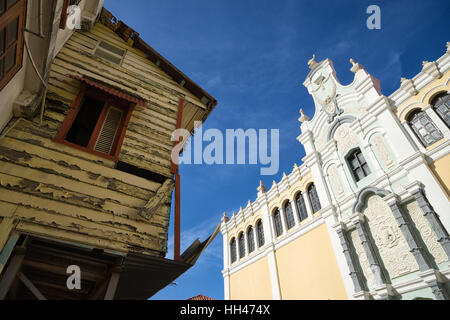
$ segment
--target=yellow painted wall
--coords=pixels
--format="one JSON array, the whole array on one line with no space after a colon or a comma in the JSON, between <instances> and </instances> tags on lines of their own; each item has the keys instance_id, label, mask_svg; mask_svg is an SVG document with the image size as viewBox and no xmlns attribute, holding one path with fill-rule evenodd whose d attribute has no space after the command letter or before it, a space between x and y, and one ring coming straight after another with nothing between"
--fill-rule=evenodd
<instances>
[{"instance_id":1,"label":"yellow painted wall","mask_svg":"<svg viewBox=\"0 0 450 320\"><path fill-rule=\"evenodd\" d=\"M433 172L446 193L448 198L450 199L450 154L447 154L447 155L436 161L432 164L431 163L430 167Z\"/></svg>"},{"instance_id":2,"label":"yellow painted wall","mask_svg":"<svg viewBox=\"0 0 450 320\"><path fill-rule=\"evenodd\" d=\"M299 238L284 246L276 251L276 256L281 292L281 296L283 300L301 300L306 299L319 300L342 300L347 299L347 295L344 286L338 267L337 261L334 254L330 238L325 223Z\"/></svg>"},{"instance_id":3,"label":"yellow painted wall","mask_svg":"<svg viewBox=\"0 0 450 320\"><path fill-rule=\"evenodd\" d=\"M268 258L265 257L261 259L243 269L235 273L230 276L230 300L272 300L272 292L268 262Z\"/></svg>"}]
</instances>

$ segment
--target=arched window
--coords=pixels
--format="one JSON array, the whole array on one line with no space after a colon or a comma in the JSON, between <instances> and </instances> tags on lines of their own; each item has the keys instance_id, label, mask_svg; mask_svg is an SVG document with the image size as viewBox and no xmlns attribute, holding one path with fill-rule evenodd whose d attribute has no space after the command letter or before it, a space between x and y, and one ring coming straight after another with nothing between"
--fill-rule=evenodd
<instances>
[{"instance_id":1,"label":"arched window","mask_svg":"<svg viewBox=\"0 0 450 320\"><path fill-rule=\"evenodd\" d=\"M254 234L254 230L252 226L250 226L247 232L248 248L248 252L250 253L254 251L255 249Z\"/></svg>"},{"instance_id":2,"label":"arched window","mask_svg":"<svg viewBox=\"0 0 450 320\"><path fill-rule=\"evenodd\" d=\"M259 220L256 225L257 233L257 235L258 247L262 247L264 245L265 241L264 236L264 232L262 220Z\"/></svg>"},{"instance_id":3,"label":"arched window","mask_svg":"<svg viewBox=\"0 0 450 320\"><path fill-rule=\"evenodd\" d=\"M275 232L277 237L279 236L283 233L283 229L282 225L281 216L279 209L276 209L276 210L273 215L274 224L275 228Z\"/></svg>"},{"instance_id":4,"label":"arched window","mask_svg":"<svg viewBox=\"0 0 450 320\"><path fill-rule=\"evenodd\" d=\"M285 214L287 227L288 230L294 227L295 226L295 222L294 215L290 201L287 201L284 207Z\"/></svg>"},{"instance_id":5,"label":"arched window","mask_svg":"<svg viewBox=\"0 0 450 320\"><path fill-rule=\"evenodd\" d=\"M313 212L314 213L318 212L321 208L321 206L317 192L314 184L311 184L308 189L308 194L312 208Z\"/></svg>"},{"instance_id":6,"label":"arched window","mask_svg":"<svg viewBox=\"0 0 450 320\"><path fill-rule=\"evenodd\" d=\"M236 244L236 240L237 239L233 238L230 243L230 253L231 263L232 263L236 262L237 258Z\"/></svg>"},{"instance_id":7,"label":"arched window","mask_svg":"<svg viewBox=\"0 0 450 320\"><path fill-rule=\"evenodd\" d=\"M420 110L415 110L408 118L408 122L410 126L416 135L425 147L429 146L443 138L442 134L429 117L424 111Z\"/></svg>"},{"instance_id":8,"label":"arched window","mask_svg":"<svg viewBox=\"0 0 450 320\"><path fill-rule=\"evenodd\" d=\"M299 216L300 221L301 221L305 220L308 216L306 205L302 192L299 192L296 197L296 200L295 200L300 217Z\"/></svg>"},{"instance_id":9,"label":"arched window","mask_svg":"<svg viewBox=\"0 0 450 320\"><path fill-rule=\"evenodd\" d=\"M239 252L239 258L243 258L245 255L245 243L244 234L242 231L238 238Z\"/></svg>"},{"instance_id":10,"label":"arched window","mask_svg":"<svg viewBox=\"0 0 450 320\"><path fill-rule=\"evenodd\" d=\"M450 128L450 94L446 93L441 95L440 95L434 99L433 98L432 104L433 108L446 125Z\"/></svg>"},{"instance_id":11,"label":"arched window","mask_svg":"<svg viewBox=\"0 0 450 320\"><path fill-rule=\"evenodd\" d=\"M361 180L370 174L370 171L366 161L360 149L358 149L353 152L347 157L347 161L349 165L352 172L353 176L357 182Z\"/></svg>"}]
</instances>

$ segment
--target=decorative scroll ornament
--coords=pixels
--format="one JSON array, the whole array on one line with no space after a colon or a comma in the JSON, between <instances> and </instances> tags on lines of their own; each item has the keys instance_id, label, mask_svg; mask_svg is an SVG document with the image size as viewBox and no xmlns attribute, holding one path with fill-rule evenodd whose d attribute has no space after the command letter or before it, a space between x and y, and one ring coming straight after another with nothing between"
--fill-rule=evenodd
<instances>
[{"instance_id":1,"label":"decorative scroll ornament","mask_svg":"<svg viewBox=\"0 0 450 320\"><path fill-rule=\"evenodd\" d=\"M385 167L388 168L392 167L394 164L394 162L389 151L387 150L386 145L385 145L381 136L375 136L372 141L374 149L376 150L380 157Z\"/></svg>"},{"instance_id":2,"label":"decorative scroll ornament","mask_svg":"<svg viewBox=\"0 0 450 320\"><path fill-rule=\"evenodd\" d=\"M339 196L343 195L344 191L339 176L339 174L336 167L334 165L330 167L330 179L335 191L336 191L337 196Z\"/></svg>"},{"instance_id":3,"label":"decorative scroll ornament","mask_svg":"<svg viewBox=\"0 0 450 320\"><path fill-rule=\"evenodd\" d=\"M343 110L338 107L336 96L336 85L334 81L330 81L331 75L324 76L322 73L317 73L320 74L314 78L316 79L311 81L312 93L317 101L328 116L328 122L331 123L334 121L334 118L342 114ZM327 94L326 98L322 99L319 94L323 92L323 93Z\"/></svg>"},{"instance_id":4,"label":"decorative scroll ornament","mask_svg":"<svg viewBox=\"0 0 450 320\"><path fill-rule=\"evenodd\" d=\"M369 289L373 289L376 285L375 277L370 267L370 264L362 244L357 230L350 231L350 238L353 244L357 258L358 258L363 274L366 280L366 284Z\"/></svg>"},{"instance_id":5,"label":"decorative scroll ornament","mask_svg":"<svg viewBox=\"0 0 450 320\"><path fill-rule=\"evenodd\" d=\"M403 209L407 211L420 234L420 236L424 242L428 250L434 258L436 265L447 261L447 257L444 250L438 241L437 237L433 231L428 221L423 215L423 213L417 201L413 201L405 205Z\"/></svg>"},{"instance_id":6,"label":"decorative scroll ornament","mask_svg":"<svg viewBox=\"0 0 450 320\"><path fill-rule=\"evenodd\" d=\"M380 197L374 195L368 198L367 206L363 213L366 217L377 248L391 279L419 270L419 267L410 250L403 235L400 230L391 210L387 205Z\"/></svg>"},{"instance_id":7,"label":"decorative scroll ornament","mask_svg":"<svg viewBox=\"0 0 450 320\"><path fill-rule=\"evenodd\" d=\"M350 149L358 145L359 141L357 136L351 128L349 123L344 123L337 128L334 137L337 143L338 150L341 155L345 155Z\"/></svg>"}]
</instances>

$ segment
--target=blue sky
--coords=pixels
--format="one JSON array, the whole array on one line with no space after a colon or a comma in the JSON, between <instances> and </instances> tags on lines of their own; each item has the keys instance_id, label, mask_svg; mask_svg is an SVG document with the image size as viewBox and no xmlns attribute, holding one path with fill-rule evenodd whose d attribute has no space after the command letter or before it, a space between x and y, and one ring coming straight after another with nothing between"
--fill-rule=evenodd
<instances>
[{"instance_id":1,"label":"blue sky","mask_svg":"<svg viewBox=\"0 0 450 320\"><path fill-rule=\"evenodd\" d=\"M202 240L211 233L225 211L230 214L256 198L256 189L261 178L266 186L281 179L283 172L291 173L294 163L300 164L305 154L303 148L296 138L300 133L298 120L300 107L311 117L314 113L313 101L302 84L308 72L307 62L315 52L318 61L329 58L333 61L339 80L345 85L353 80L349 61L351 57L364 66L367 71L380 80L383 93L388 96L399 87L401 77L411 78L420 71L424 60L432 61L444 54L450 31L450 2L446 0L412 1L367 1L245 0L193 0L189 1L173 0L105 0L105 7L139 33L144 40L218 100L218 105L204 124L204 128L231 129L267 128L280 130L280 170L276 176L260 176L260 167L256 165L182 165L180 169L181 177L181 209L182 250L198 237ZM186 299L201 293L216 299L223 299L222 258L222 238L220 234L198 261L196 265L171 285L159 292L153 299ZM381 10L381 30L366 29L367 6L377 4ZM173 231L171 223L168 258L172 257Z\"/></svg>"}]
</instances>

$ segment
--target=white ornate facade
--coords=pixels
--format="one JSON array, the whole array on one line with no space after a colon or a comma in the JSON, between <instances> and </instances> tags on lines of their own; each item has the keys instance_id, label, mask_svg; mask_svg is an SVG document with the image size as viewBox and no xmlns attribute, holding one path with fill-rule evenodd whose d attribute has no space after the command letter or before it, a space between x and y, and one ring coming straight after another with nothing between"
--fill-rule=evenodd
<instances>
[{"instance_id":1,"label":"white ornate facade","mask_svg":"<svg viewBox=\"0 0 450 320\"><path fill-rule=\"evenodd\" d=\"M347 86L338 82L331 59L315 62L315 57L308 63L311 70L303 84L315 101L315 113L311 120L301 111L301 134L298 138L307 153L300 167L295 166L292 174L286 175L267 192L261 184L257 199L230 219L224 219L221 230L224 237L224 273L226 298L262 298L258 295L253 296L238 284L251 276L270 284L273 299L297 299L308 298L308 292L294 294L296 285L299 291L311 290L310 298L341 298L338 282L331 287L321 283L318 275L317 285L324 288L306 288L308 280L300 276L289 283L283 275L292 271L285 264L311 265L310 271L324 258L315 254L301 256L303 247L294 244L320 226L326 226L327 236L322 238L330 243L347 298L352 299L410 299L419 298L448 299L450 295L450 238L448 232L450 228L450 132L449 128L450 106L450 53L446 53L436 61L424 62L422 71L412 79L402 79L400 88L387 98L381 92L379 81L351 58L354 81ZM244 235L248 250L248 227L256 225L258 219L263 222L266 240L263 246L238 258L230 258L230 241L239 239L239 234ZM301 205L297 200L299 192L306 192L313 181L320 201L320 210L314 210L314 199L308 196L304 197L308 218L301 221L299 212ZM318 241L303 240L302 246L311 246L313 251ZM288 222L292 209L296 226L289 228ZM256 280L246 285L257 286ZM281 210L281 222L276 214Z\"/></svg>"}]
</instances>

